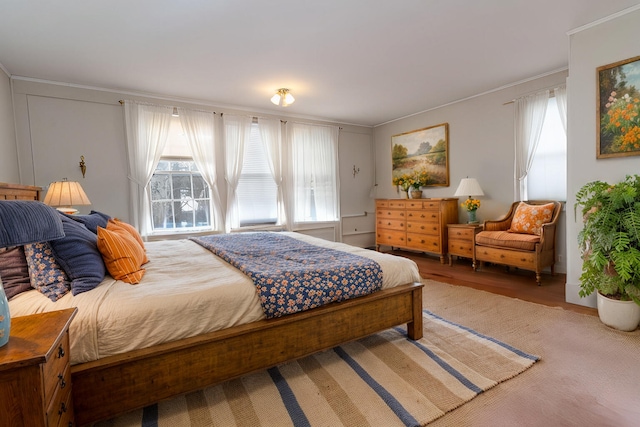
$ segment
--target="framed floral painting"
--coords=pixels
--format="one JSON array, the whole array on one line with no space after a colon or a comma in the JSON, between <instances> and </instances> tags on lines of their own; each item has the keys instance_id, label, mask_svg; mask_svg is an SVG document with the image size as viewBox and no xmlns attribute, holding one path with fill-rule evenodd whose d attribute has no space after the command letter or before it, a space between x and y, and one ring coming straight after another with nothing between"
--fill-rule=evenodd
<instances>
[{"instance_id":1,"label":"framed floral painting","mask_svg":"<svg viewBox=\"0 0 640 427\"><path fill-rule=\"evenodd\" d=\"M597 115L597 158L607 158L640 155L640 56L636 57L597 68L598 92Z\"/></svg>"},{"instance_id":2,"label":"framed floral painting","mask_svg":"<svg viewBox=\"0 0 640 427\"><path fill-rule=\"evenodd\" d=\"M400 186L409 179L411 185L420 187L439 186L449 186L449 150L448 123L441 124L412 131L392 136L392 183Z\"/></svg>"}]
</instances>

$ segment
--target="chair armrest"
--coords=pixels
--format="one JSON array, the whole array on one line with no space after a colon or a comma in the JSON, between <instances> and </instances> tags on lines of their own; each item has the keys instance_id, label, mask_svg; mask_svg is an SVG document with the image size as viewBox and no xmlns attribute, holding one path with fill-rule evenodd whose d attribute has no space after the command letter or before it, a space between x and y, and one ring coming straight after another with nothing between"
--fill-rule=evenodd
<instances>
[{"instance_id":1,"label":"chair armrest","mask_svg":"<svg viewBox=\"0 0 640 427\"><path fill-rule=\"evenodd\" d=\"M509 229L511 222L511 218L508 218L500 220L485 220L483 228L484 231L505 231Z\"/></svg>"}]
</instances>

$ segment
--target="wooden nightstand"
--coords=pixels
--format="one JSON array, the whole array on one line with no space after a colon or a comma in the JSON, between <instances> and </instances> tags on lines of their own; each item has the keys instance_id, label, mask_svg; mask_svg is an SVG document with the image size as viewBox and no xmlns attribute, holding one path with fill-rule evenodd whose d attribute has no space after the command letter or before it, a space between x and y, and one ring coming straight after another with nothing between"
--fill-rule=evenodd
<instances>
[{"instance_id":1,"label":"wooden nightstand","mask_svg":"<svg viewBox=\"0 0 640 427\"><path fill-rule=\"evenodd\" d=\"M72 401L69 347L69 326L78 309L73 308L57 311L12 318L10 338L8 344L0 348L0 410L2 426L36 426L57 427L74 425L74 418Z\"/></svg>"},{"instance_id":2,"label":"wooden nightstand","mask_svg":"<svg viewBox=\"0 0 640 427\"><path fill-rule=\"evenodd\" d=\"M478 224L448 224L448 249L449 265L452 266L452 257L455 256L473 259L474 244L475 240L475 235L482 230L482 225Z\"/></svg>"}]
</instances>

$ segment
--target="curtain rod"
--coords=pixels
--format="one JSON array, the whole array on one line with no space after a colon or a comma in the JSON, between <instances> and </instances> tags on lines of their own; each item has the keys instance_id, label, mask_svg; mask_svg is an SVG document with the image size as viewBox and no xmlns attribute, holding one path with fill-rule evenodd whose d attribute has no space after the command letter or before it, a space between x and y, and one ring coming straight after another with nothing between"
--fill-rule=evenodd
<instances>
[{"instance_id":1,"label":"curtain rod","mask_svg":"<svg viewBox=\"0 0 640 427\"><path fill-rule=\"evenodd\" d=\"M550 92L550 95L554 93L555 88L560 88L564 86L566 86L566 84L559 84L548 87L539 89L525 94L517 98L516 98L502 104L505 105L511 104L513 103L518 99L531 95L547 90L551 91Z\"/></svg>"},{"instance_id":2,"label":"curtain rod","mask_svg":"<svg viewBox=\"0 0 640 427\"><path fill-rule=\"evenodd\" d=\"M210 111L206 110L189 108L185 108L186 109L193 111L197 111L207 113L211 113L215 115L218 114L214 111ZM147 105L151 105L164 107L168 107L171 108L167 105L163 104L157 104L146 102L132 101ZM119 100L118 102L122 105L124 105L125 100ZM183 108L185 107L175 107L178 108Z\"/></svg>"}]
</instances>

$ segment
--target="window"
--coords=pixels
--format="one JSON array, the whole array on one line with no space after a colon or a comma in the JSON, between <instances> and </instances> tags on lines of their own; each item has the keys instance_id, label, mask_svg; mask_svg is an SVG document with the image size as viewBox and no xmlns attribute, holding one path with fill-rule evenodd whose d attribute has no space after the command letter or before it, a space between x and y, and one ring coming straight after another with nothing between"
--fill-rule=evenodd
<instances>
[{"instance_id":1,"label":"window","mask_svg":"<svg viewBox=\"0 0 640 427\"><path fill-rule=\"evenodd\" d=\"M242 171L236 192L237 196L240 221L240 226L247 226L277 223L277 186L270 171L266 149L261 136L258 123L254 122L251 127L251 133L249 142L245 144Z\"/></svg>"},{"instance_id":2,"label":"window","mask_svg":"<svg viewBox=\"0 0 640 427\"><path fill-rule=\"evenodd\" d=\"M528 198L532 200L538 199L561 200L566 200L566 186L567 178L566 159L567 153L566 134L563 127L555 97L550 97L543 126L537 149L531 167L527 176L527 184Z\"/></svg>"},{"instance_id":3,"label":"window","mask_svg":"<svg viewBox=\"0 0 640 427\"><path fill-rule=\"evenodd\" d=\"M168 139L163 152L163 156L157 166L149 185L151 200L152 230L156 232L163 231L189 231L210 229L214 226L211 213L210 188L200 174L192 158L190 147L180 124L180 119L173 117Z\"/></svg>"}]
</instances>

